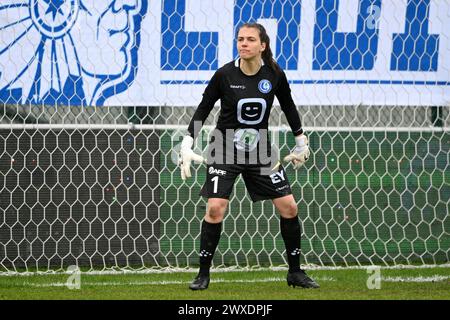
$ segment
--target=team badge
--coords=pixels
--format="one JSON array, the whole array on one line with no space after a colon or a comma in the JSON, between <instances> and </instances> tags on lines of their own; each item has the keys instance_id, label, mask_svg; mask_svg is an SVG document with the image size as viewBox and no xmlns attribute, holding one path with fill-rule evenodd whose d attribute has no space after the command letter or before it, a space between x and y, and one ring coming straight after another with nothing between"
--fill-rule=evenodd
<instances>
[{"instance_id":1,"label":"team badge","mask_svg":"<svg viewBox=\"0 0 450 320\"><path fill-rule=\"evenodd\" d=\"M258 87L259 91L265 94L269 93L271 91L272 87L270 80L264 79L259 82Z\"/></svg>"}]
</instances>

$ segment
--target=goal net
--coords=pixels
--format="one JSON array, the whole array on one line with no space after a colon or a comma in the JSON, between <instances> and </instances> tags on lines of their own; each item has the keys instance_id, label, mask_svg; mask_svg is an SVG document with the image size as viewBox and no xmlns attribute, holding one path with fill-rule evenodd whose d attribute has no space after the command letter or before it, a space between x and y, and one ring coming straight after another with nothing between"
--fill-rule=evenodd
<instances>
[{"instance_id":1,"label":"goal net","mask_svg":"<svg viewBox=\"0 0 450 320\"><path fill-rule=\"evenodd\" d=\"M237 56L233 37L240 23L257 21L267 26L274 55L288 77L300 117L310 142L311 158L300 170L286 169L298 207L302 226L301 263L328 266L422 264L448 263L450 259L450 138L449 127L450 45L449 41L450 7L446 1L433 0L383 1L379 0L229 1L170 1L7 0L0 3L0 272L61 271L72 265L93 270L197 267L200 229L207 202L198 194L206 178L205 165L194 165L192 179L183 182L176 164L179 146L206 84L216 69ZM287 265L284 246L279 229L279 217L270 201L252 203L240 177L234 186L221 237L213 262L215 267L274 267ZM276 101L270 116L271 139L283 158L295 144L284 114ZM196 151L205 152L209 135L219 116L218 104L212 111L196 143Z\"/></svg>"}]
</instances>

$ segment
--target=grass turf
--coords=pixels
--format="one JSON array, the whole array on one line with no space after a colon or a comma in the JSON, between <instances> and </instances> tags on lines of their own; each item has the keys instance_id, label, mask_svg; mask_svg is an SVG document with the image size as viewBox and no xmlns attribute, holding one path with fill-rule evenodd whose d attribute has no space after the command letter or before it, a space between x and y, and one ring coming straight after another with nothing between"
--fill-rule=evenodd
<instances>
[{"instance_id":1,"label":"grass turf","mask_svg":"<svg viewBox=\"0 0 450 320\"><path fill-rule=\"evenodd\" d=\"M188 272L140 274L95 275L81 274L80 289L69 290L65 285L69 276L64 274L20 276L0 276L0 300L46 299L83 300L125 299L148 300L300 300L304 299L333 300L406 300L410 299L429 300L450 300L450 268L439 267L435 268L407 269L381 269L381 288L369 290L367 286L367 281L370 274L364 269L316 270L307 271L309 275L321 285L321 289L304 289L288 287L285 279L286 271L213 272L209 290L194 292L187 288L195 274ZM425 280L421 283L412 281Z\"/></svg>"}]
</instances>

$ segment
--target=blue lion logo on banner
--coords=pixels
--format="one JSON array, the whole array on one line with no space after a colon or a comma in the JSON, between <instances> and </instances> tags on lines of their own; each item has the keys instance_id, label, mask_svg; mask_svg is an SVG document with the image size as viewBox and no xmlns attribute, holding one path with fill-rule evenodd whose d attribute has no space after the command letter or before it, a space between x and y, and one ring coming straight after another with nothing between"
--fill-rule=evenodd
<instances>
[{"instance_id":1,"label":"blue lion logo on banner","mask_svg":"<svg viewBox=\"0 0 450 320\"><path fill-rule=\"evenodd\" d=\"M22 103L102 106L107 98L127 90L137 74L141 23L147 9L147 0L1 0L0 8L0 102L13 104Z\"/></svg>"}]
</instances>

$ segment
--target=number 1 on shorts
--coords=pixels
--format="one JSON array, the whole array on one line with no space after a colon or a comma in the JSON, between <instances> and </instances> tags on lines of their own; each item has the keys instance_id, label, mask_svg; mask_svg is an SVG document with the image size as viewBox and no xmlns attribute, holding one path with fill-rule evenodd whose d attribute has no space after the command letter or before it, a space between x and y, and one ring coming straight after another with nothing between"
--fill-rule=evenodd
<instances>
[{"instance_id":1,"label":"number 1 on shorts","mask_svg":"<svg viewBox=\"0 0 450 320\"><path fill-rule=\"evenodd\" d=\"M214 184L213 193L217 193L218 189L218 182L219 176L216 176L210 180L213 182L214 182Z\"/></svg>"}]
</instances>

